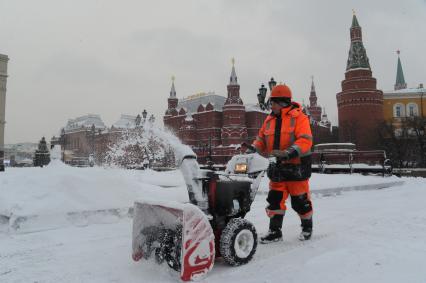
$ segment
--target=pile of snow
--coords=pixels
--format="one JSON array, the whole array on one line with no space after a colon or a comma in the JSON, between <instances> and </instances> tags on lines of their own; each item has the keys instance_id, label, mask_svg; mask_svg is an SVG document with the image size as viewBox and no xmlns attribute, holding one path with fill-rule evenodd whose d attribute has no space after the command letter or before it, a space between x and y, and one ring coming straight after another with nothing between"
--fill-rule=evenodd
<instances>
[{"instance_id":1,"label":"pile of snow","mask_svg":"<svg viewBox=\"0 0 426 283\"><path fill-rule=\"evenodd\" d=\"M150 170L143 171L96 167L90 168L79 168L67 166L55 158L49 165L44 168L35 167L31 168L11 168L1 175L0 183L0 231L28 231L48 229L72 225L87 225L95 223L108 223L130 216L134 201L142 199L169 200L184 202L188 202L188 194L183 175L180 171L157 172ZM326 175L314 174L311 180L311 188L313 193L324 190L328 194L334 194L346 189L352 190L356 186L361 186L399 181L396 177L386 178L370 176L362 178L358 175ZM259 189L260 194L266 194L268 190L268 179L264 177ZM192 153L188 147L183 146L177 151L180 156Z\"/></svg>"},{"instance_id":2,"label":"pile of snow","mask_svg":"<svg viewBox=\"0 0 426 283\"><path fill-rule=\"evenodd\" d=\"M185 202L188 198L181 174L177 171L164 172L112 169L96 167L90 168L79 168L67 166L58 160L54 160L44 168L35 167L31 168L11 168L7 170L0 180L0 217L3 223L16 230L24 229L22 222L39 221L40 229L49 229L59 226L65 226L76 222L78 217L85 218L91 217L91 221L95 223L102 222L102 218L94 218L93 213L105 215L115 214L117 217L126 216L134 201L141 198L155 198ZM32 230L31 226L26 228Z\"/></svg>"}]
</instances>

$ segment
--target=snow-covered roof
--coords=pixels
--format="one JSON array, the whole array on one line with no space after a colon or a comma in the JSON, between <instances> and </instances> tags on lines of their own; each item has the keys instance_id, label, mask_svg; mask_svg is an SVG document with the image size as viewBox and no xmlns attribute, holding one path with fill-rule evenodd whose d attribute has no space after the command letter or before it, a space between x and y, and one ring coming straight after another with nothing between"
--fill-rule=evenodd
<instances>
[{"instance_id":1,"label":"snow-covered roof","mask_svg":"<svg viewBox=\"0 0 426 283\"><path fill-rule=\"evenodd\" d=\"M114 128L118 128L125 129L135 128L136 124L136 116L124 114L123 113L120 117L120 119L112 125Z\"/></svg>"},{"instance_id":2,"label":"snow-covered roof","mask_svg":"<svg viewBox=\"0 0 426 283\"><path fill-rule=\"evenodd\" d=\"M222 111L223 106L226 100L226 97L218 95L217 95L213 92L210 92L206 93L202 93L190 96L186 98L182 99L179 100L177 108L179 112L180 108L185 108L186 111L190 113L197 113L197 110L200 104L204 104L204 108L209 102L214 105L214 109L220 111Z\"/></svg>"},{"instance_id":3,"label":"snow-covered roof","mask_svg":"<svg viewBox=\"0 0 426 283\"><path fill-rule=\"evenodd\" d=\"M91 128L93 124L94 125L96 130L97 129L102 129L106 128L106 127L99 114L89 114L84 116L78 117L74 119L69 119L65 128L65 131L70 131L81 128Z\"/></svg>"},{"instance_id":4,"label":"snow-covered roof","mask_svg":"<svg viewBox=\"0 0 426 283\"><path fill-rule=\"evenodd\" d=\"M258 104L246 104L245 106L246 112L260 112L268 114L271 112L267 110L262 110Z\"/></svg>"},{"instance_id":5,"label":"snow-covered roof","mask_svg":"<svg viewBox=\"0 0 426 283\"><path fill-rule=\"evenodd\" d=\"M405 88L407 89L391 90L382 92L384 93L384 96L391 96L408 95L414 95L419 94L417 95L426 94L426 88Z\"/></svg>"}]
</instances>

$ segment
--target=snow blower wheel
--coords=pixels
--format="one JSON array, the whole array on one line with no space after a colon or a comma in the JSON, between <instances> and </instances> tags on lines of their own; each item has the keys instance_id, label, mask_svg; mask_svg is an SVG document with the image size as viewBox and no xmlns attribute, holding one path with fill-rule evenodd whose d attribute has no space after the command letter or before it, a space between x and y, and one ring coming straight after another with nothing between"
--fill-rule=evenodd
<instances>
[{"instance_id":1,"label":"snow blower wheel","mask_svg":"<svg viewBox=\"0 0 426 283\"><path fill-rule=\"evenodd\" d=\"M176 271L180 272L181 268L180 258L181 248L181 232L182 228L178 226L176 231L169 229L164 229L160 234L158 239L159 243L159 247L155 248L155 259L158 264L162 264L166 260L167 265Z\"/></svg>"},{"instance_id":2,"label":"snow blower wheel","mask_svg":"<svg viewBox=\"0 0 426 283\"><path fill-rule=\"evenodd\" d=\"M255 228L252 223L242 218L235 218L231 219L223 231L221 235L220 244L220 252L225 262L232 266L236 266L245 264L249 262L252 258L255 252L257 247L257 234Z\"/></svg>"}]
</instances>

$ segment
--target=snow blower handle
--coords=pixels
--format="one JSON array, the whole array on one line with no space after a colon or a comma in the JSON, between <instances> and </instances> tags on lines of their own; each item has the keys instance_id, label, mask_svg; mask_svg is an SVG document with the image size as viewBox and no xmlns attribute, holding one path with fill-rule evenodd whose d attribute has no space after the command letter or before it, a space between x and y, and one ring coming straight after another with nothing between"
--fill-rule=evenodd
<instances>
[{"instance_id":1,"label":"snow blower handle","mask_svg":"<svg viewBox=\"0 0 426 283\"><path fill-rule=\"evenodd\" d=\"M245 142L244 141L241 145L242 148L246 148L246 149L245 153L249 154L257 152L255 147L252 145L250 145Z\"/></svg>"}]
</instances>

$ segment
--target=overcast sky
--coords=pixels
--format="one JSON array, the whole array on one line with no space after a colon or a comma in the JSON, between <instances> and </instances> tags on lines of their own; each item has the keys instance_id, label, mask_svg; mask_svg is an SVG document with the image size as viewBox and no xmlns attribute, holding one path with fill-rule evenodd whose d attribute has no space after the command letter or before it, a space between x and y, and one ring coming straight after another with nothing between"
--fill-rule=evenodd
<instances>
[{"instance_id":1,"label":"overcast sky","mask_svg":"<svg viewBox=\"0 0 426 283\"><path fill-rule=\"evenodd\" d=\"M328 1L252 0L158 0L154 1L72 0L40 0L34 1L0 0L0 53L10 56L6 109L6 143L36 142L43 136L57 135L68 119L91 113L99 115L108 126L117 121L122 113L135 115L144 109L154 114L161 125L169 94L172 74L177 78L175 82L178 99L200 92L212 91L225 96L231 68L231 58L235 58L241 96L245 103L254 103L261 83L266 83L272 75L278 82L284 81L292 88L296 101L308 100L312 74L315 81L319 104L325 108L333 124L337 123L336 93L341 90L340 84L344 77L350 41L349 30L354 8L362 28L364 42L374 76L378 80L378 89L391 90L395 82L397 58L395 51L400 48L405 78L409 87L417 87L419 83L426 83L426 0L362 0L352 1L332 0Z\"/></svg>"}]
</instances>

